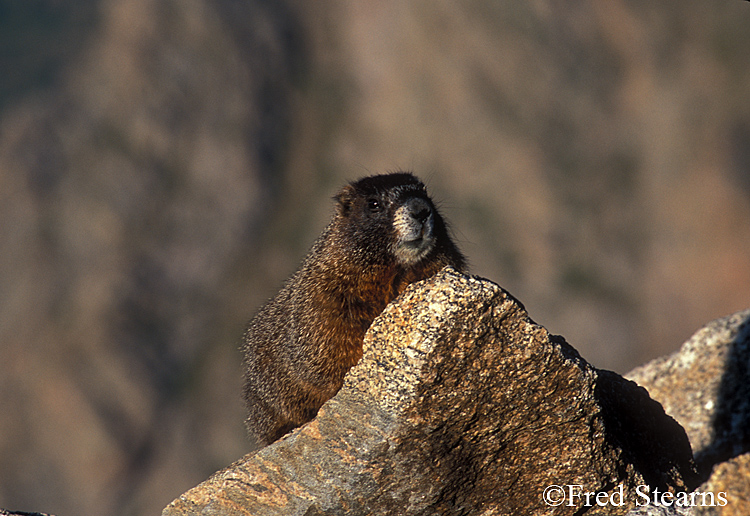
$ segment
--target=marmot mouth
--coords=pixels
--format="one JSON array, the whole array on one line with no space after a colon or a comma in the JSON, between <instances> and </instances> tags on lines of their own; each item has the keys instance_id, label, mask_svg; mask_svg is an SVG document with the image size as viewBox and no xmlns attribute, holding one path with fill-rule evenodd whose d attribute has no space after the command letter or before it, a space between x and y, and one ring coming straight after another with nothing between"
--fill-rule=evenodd
<instances>
[{"instance_id":1,"label":"marmot mouth","mask_svg":"<svg viewBox=\"0 0 750 516\"><path fill-rule=\"evenodd\" d=\"M416 238L409 240L405 240L401 242L401 246L416 250L420 250L424 248L430 248L433 242L434 242L434 238L430 237L426 237L423 235Z\"/></svg>"},{"instance_id":2,"label":"marmot mouth","mask_svg":"<svg viewBox=\"0 0 750 516\"><path fill-rule=\"evenodd\" d=\"M397 247L394 254L399 262L406 265L410 265L415 263L425 257L433 248L435 239L429 236L425 237L421 236L415 239L401 241Z\"/></svg>"}]
</instances>

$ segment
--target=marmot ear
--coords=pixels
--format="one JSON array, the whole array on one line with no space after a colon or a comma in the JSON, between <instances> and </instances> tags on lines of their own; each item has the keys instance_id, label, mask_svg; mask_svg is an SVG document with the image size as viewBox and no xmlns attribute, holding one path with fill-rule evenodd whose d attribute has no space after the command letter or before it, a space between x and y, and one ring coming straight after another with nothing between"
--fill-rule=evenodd
<instances>
[{"instance_id":1,"label":"marmot ear","mask_svg":"<svg viewBox=\"0 0 750 516\"><path fill-rule=\"evenodd\" d=\"M352 206L355 196L355 190L353 186L347 184L333 199L337 202L336 207L337 211L340 216L346 216L349 212Z\"/></svg>"}]
</instances>

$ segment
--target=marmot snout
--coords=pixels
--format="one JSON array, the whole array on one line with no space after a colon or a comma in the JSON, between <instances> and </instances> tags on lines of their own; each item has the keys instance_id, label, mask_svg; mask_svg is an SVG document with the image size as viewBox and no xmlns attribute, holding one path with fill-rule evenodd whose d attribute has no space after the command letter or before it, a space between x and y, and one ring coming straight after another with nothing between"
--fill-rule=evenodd
<instances>
[{"instance_id":1,"label":"marmot snout","mask_svg":"<svg viewBox=\"0 0 750 516\"><path fill-rule=\"evenodd\" d=\"M435 241L435 237L433 232L434 220L433 210L429 202L418 197L408 199L400 206L396 210L393 217L393 227L396 237L391 251L398 261L406 266L417 262L433 248Z\"/></svg>"},{"instance_id":2,"label":"marmot snout","mask_svg":"<svg viewBox=\"0 0 750 516\"><path fill-rule=\"evenodd\" d=\"M346 372L361 359L363 334L382 309L411 283L431 276L448 264L462 271L466 262L450 237L445 223L419 180L407 172L366 177L347 185L335 197L336 209L331 222L313 246L298 271L294 273L277 295L262 307L250 323L243 337L244 367L244 396L248 413L246 424L250 435L261 444L268 444L315 417L319 408L340 389Z\"/></svg>"}]
</instances>

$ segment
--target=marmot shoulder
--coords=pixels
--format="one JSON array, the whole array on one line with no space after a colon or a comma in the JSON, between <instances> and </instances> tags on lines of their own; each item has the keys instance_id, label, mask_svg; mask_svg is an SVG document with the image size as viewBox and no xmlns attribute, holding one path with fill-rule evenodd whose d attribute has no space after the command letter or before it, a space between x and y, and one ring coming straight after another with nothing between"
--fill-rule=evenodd
<instances>
[{"instance_id":1,"label":"marmot shoulder","mask_svg":"<svg viewBox=\"0 0 750 516\"><path fill-rule=\"evenodd\" d=\"M243 337L244 397L247 409L246 425L250 436L262 445L270 444L291 430L314 418L322 404L335 395L342 386L345 374L361 359L363 336L376 316L411 283L430 277L447 264L464 271L465 259L451 238L447 227L421 181L410 173L399 172L362 178L343 187L335 197L335 211L330 223L314 244L298 270L289 278L279 293L262 307L248 325Z\"/></svg>"}]
</instances>

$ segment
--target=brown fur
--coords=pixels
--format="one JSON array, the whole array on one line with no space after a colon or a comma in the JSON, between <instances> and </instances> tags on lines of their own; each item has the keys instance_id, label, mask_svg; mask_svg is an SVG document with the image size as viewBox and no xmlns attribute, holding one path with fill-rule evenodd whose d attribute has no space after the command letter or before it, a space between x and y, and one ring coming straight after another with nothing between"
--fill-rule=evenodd
<instances>
[{"instance_id":1,"label":"brown fur","mask_svg":"<svg viewBox=\"0 0 750 516\"><path fill-rule=\"evenodd\" d=\"M378 314L411 283L431 276L448 264L462 270L466 261L450 237L446 226L418 178L408 173L395 173L363 178L344 187L336 196L336 210L331 222L312 248L298 271L294 273L277 295L261 308L249 325L243 337L244 367L244 396L248 414L246 423L250 436L263 445L273 442L292 429L314 418L320 407L340 389L345 375L361 358L364 333Z\"/></svg>"}]
</instances>

